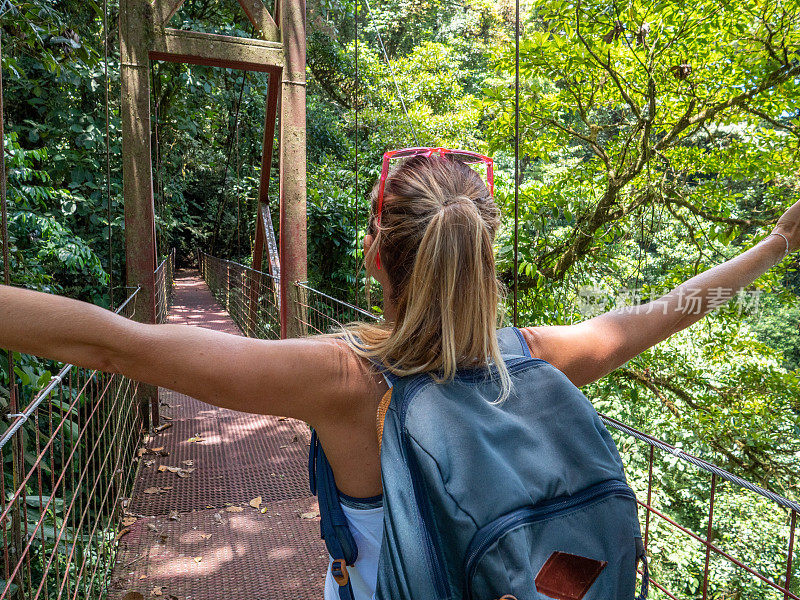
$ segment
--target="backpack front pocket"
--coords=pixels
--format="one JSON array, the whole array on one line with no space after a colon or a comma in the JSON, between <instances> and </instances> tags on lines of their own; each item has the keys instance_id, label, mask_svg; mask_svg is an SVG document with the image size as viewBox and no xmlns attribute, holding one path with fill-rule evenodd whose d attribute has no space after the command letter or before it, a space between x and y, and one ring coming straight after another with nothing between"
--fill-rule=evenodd
<instances>
[{"instance_id":1,"label":"backpack front pocket","mask_svg":"<svg viewBox=\"0 0 800 600\"><path fill-rule=\"evenodd\" d=\"M512 511L494 520L480 529L470 543L464 562L464 598L470 600L493 600L510 593L519 600L633 600L634 594L639 529L625 524L636 523L636 496L624 481L610 480L593 486L571 496L565 496Z\"/></svg>"}]
</instances>

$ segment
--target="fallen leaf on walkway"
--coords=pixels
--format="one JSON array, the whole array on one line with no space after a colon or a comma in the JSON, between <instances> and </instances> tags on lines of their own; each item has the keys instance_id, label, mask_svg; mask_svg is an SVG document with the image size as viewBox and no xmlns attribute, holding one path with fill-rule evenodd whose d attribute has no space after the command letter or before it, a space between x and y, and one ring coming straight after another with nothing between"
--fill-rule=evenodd
<instances>
[{"instance_id":1,"label":"fallen leaf on walkway","mask_svg":"<svg viewBox=\"0 0 800 600\"><path fill-rule=\"evenodd\" d=\"M303 513L299 516L303 519L312 519L316 518L320 516L320 513L317 511L312 511L310 512Z\"/></svg>"},{"instance_id":2,"label":"fallen leaf on walkway","mask_svg":"<svg viewBox=\"0 0 800 600\"><path fill-rule=\"evenodd\" d=\"M134 524L137 520L137 518L133 517L124 517L122 521L123 526L127 527Z\"/></svg>"},{"instance_id":3,"label":"fallen leaf on walkway","mask_svg":"<svg viewBox=\"0 0 800 600\"><path fill-rule=\"evenodd\" d=\"M121 529L120 529L117 534L116 536L116 540L119 540L130 532L130 528L129 527L125 527Z\"/></svg>"},{"instance_id":4,"label":"fallen leaf on walkway","mask_svg":"<svg viewBox=\"0 0 800 600\"><path fill-rule=\"evenodd\" d=\"M204 438L198 434L186 440L187 442L192 443L197 443L201 442L205 439Z\"/></svg>"},{"instance_id":5,"label":"fallen leaf on walkway","mask_svg":"<svg viewBox=\"0 0 800 600\"><path fill-rule=\"evenodd\" d=\"M128 592L123 596L122 600L144 600L144 596L141 593L137 592Z\"/></svg>"},{"instance_id":6,"label":"fallen leaf on walkway","mask_svg":"<svg viewBox=\"0 0 800 600\"><path fill-rule=\"evenodd\" d=\"M278 421L287 421L290 419L287 417L278 417Z\"/></svg>"},{"instance_id":7,"label":"fallen leaf on walkway","mask_svg":"<svg viewBox=\"0 0 800 600\"><path fill-rule=\"evenodd\" d=\"M171 422L167 422L160 425L154 428L154 431L157 433L165 430L169 428L173 425Z\"/></svg>"},{"instance_id":8,"label":"fallen leaf on walkway","mask_svg":"<svg viewBox=\"0 0 800 600\"><path fill-rule=\"evenodd\" d=\"M156 525L152 523L151 523L147 525L148 530L155 532L157 532L159 531Z\"/></svg>"},{"instance_id":9,"label":"fallen leaf on walkway","mask_svg":"<svg viewBox=\"0 0 800 600\"><path fill-rule=\"evenodd\" d=\"M139 576L139 578L140 580L148 578L146 574L143 574Z\"/></svg>"},{"instance_id":10,"label":"fallen leaf on walkway","mask_svg":"<svg viewBox=\"0 0 800 600\"><path fill-rule=\"evenodd\" d=\"M162 596L163 594L162 587L164 586L155 586L151 591L151 596Z\"/></svg>"},{"instance_id":11,"label":"fallen leaf on walkway","mask_svg":"<svg viewBox=\"0 0 800 600\"><path fill-rule=\"evenodd\" d=\"M174 489L173 488L173 486L169 485L171 486L164 486L160 489L162 489L162 491L166 491Z\"/></svg>"},{"instance_id":12,"label":"fallen leaf on walkway","mask_svg":"<svg viewBox=\"0 0 800 600\"><path fill-rule=\"evenodd\" d=\"M164 472L168 469L167 465L159 465L158 470L158 472Z\"/></svg>"},{"instance_id":13,"label":"fallen leaf on walkway","mask_svg":"<svg viewBox=\"0 0 800 600\"><path fill-rule=\"evenodd\" d=\"M194 463L194 461L192 460L185 460L181 463L189 467L192 467Z\"/></svg>"},{"instance_id":14,"label":"fallen leaf on walkway","mask_svg":"<svg viewBox=\"0 0 800 600\"><path fill-rule=\"evenodd\" d=\"M166 469L170 471L172 473L178 473L182 471L183 470L181 467L175 466L167 466Z\"/></svg>"},{"instance_id":15,"label":"fallen leaf on walkway","mask_svg":"<svg viewBox=\"0 0 800 600\"><path fill-rule=\"evenodd\" d=\"M266 514L267 510L268 510L267 507L262 507L260 511L262 514Z\"/></svg>"},{"instance_id":16,"label":"fallen leaf on walkway","mask_svg":"<svg viewBox=\"0 0 800 600\"><path fill-rule=\"evenodd\" d=\"M150 460L145 460L143 464L146 466L144 467L152 467L155 462L154 458Z\"/></svg>"},{"instance_id":17,"label":"fallen leaf on walkway","mask_svg":"<svg viewBox=\"0 0 800 600\"><path fill-rule=\"evenodd\" d=\"M262 501L262 496L258 496L250 501L249 504L252 507L257 509L261 507Z\"/></svg>"},{"instance_id":18,"label":"fallen leaf on walkway","mask_svg":"<svg viewBox=\"0 0 800 600\"><path fill-rule=\"evenodd\" d=\"M207 540L211 538L212 536L212 534L200 534L201 538L205 540Z\"/></svg>"},{"instance_id":19,"label":"fallen leaf on walkway","mask_svg":"<svg viewBox=\"0 0 800 600\"><path fill-rule=\"evenodd\" d=\"M172 421L173 419L173 417L165 415L160 415L160 419L161 418L165 420Z\"/></svg>"},{"instance_id":20,"label":"fallen leaf on walkway","mask_svg":"<svg viewBox=\"0 0 800 600\"><path fill-rule=\"evenodd\" d=\"M202 560L202 556L197 556L193 559L196 563L200 563Z\"/></svg>"},{"instance_id":21,"label":"fallen leaf on walkway","mask_svg":"<svg viewBox=\"0 0 800 600\"><path fill-rule=\"evenodd\" d=\"M173 520L178 520L179 518L179 514L177 510L173 510L172 512L171 510L168 516L168 519Z\"/></svg>"},{"instance_id":22,"label":"fallen leaf on walkway","mask_svg":"<svg viewBox=\"0 0 800 600\"><path fill-rule=\"evenodd\" d=\"M244 511L243 507L239 506L230 506L225 509L227 512L236 513Z\"/></svg>"},{"instance_id":23,"label":"fallen leaf on walkway","mask_svg":"<svg viewBox=\"0 0 800 600\"><path fill-rule=\"evenodd\" d=\"M215 513L213 516L214 519L218 524L222 522L222 515L219 513Z\"/></svg>"},{"instance_id":24,"label":"fallen leaf on walkway","mask_svg":"<svg viewBox=\"0 0 800 600\"><path fill-rule=\"evenodd\" d=\"M143 493L148 494L155 494L162 493L162 489L158 487L151 487L144 490Z\"/></svg>"},{"instance_id":25,"label":"fallen leaf on walkway","mask_svg":"<svg viewBox=\"0 0 800 600\"><path fill-rule=\"evenodd\" d=\"M155 454L163 456L168 456L170 452L166 452L163 447L154 448L150 448L142 447L137 450L137 458L141 458L144 455L148 455Z\"/></svg>"}]
</instances>

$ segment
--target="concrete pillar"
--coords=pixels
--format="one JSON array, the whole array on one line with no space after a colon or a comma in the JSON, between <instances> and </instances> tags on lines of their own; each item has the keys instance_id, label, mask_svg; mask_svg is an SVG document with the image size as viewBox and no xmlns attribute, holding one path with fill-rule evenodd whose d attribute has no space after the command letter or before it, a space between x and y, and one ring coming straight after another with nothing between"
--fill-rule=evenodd
<instances>
[{"instance_id":1,"label":"concrete pillar","mask_svg":"<svg viewBox=\"0 0 800 600\"><path fill-rule=\"evenodd\" d=\"M145 323L156 323L154 270L156 266L153 186L151 166L149 60L148 53L153 35L152 6L147 0L120 0L120 41L121 114L123 142L123 182L127 285L140 287L135 306L135 319ZM158 408L157 389L140 384L138 397L140 401L143 421L146 427L149 421L148 405L152 410L153 422L158 422Z\"/></svg>"},{"instance_id":2,"label":"concrete pillar","mask_svg":"<svg viewBox=\"0 0 800 600\"><path fill-rule=\"evenodd\" d=\"M294 283L307 280L306 205L306 0L294 0L281 3L280 11L280 27L284 52L284 68L281 86L280 121L280 189L281 331L282 337L297 337L305 334L305 294Z\"/></svg>"}]
</instances>

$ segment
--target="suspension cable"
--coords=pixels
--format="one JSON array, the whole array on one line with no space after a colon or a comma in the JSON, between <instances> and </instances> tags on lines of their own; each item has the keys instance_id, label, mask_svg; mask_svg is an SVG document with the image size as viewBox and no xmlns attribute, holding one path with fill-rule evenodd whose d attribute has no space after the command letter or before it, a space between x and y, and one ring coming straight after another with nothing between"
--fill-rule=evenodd
<instances>
[{"instance_id":1,"label":"suspension cable","mask_svg":"<svg viewBox=\"0 0 800 600\"><path fill-rule=\"evenodd\" d=\"M394 85L408 124L411 130L416 147L420 145L417 137L416 131L408 113L406 105L399 87L395 73L388 56L380 31L376 28L377 39L381 48L385 61L389 69ZM372 16L369 0L364 0L367 9L368 17Z\"/></svg>"},{"instance_id":2,"label":"suspension cable","mask_svg":"<svg viewBox=\"0 0 800 600\"><path fill-rule=\"evenodd\" d=\"M519 156L519 142L520 138L519 125L520 77L520 20L519 16L520 8L520 1L516 0L515 23L515 105L514 171L514 237L513 241L514 263L513 296L513 326L518 326L518 301L519 267L518 241L519 233L519 193L520 179Z\"/></svg>"},{"instance_id":3,"label":"suspension cable","mask_svg":"<svg viewBox=\"0 0 800 600\"><path fill-rule=\"evenodd\" d=\"M237 253L241 251L241 229L240 225L241 221L241 188L240 184L241 180L240 171L241 166L240 141L240 125L237 119L235 131L235 137L236 159L235 165L236 169L236 196L237 208L236 206L237 218L236 226L237 244L236 251Z\"/></svg>"},{"instance_id":4,"label":"suspension cable","mask_svg":"<svg viewBox=\"0 0 800 600\"><path fill-rule=\"evenodd\" d=\"M0 31L0 225L2 229L3 283L10 286L11 263L10 259L7 199L7 188L4 131L4 116L2 66L2 31ZM9 409L11 413L18 413L14 362L12 350L7 350L7 362L9 382Z\"/></svg>"},{"instance_id":5,"label":"suspension cable","mask_svg":"<svg viewBox=\"0 0 800 600\"><path fill-rule=\"evenodd\" d=\"M3 266L4 281L5 285L10 285L10 271L11 265L10 261L8 223L6 170L4 136L4 114L3 97L2 60L2 31L0 31L0 218L2 229L2 244ZM10 364L8 370L13 371Z\"/></svg>"},{"instance_id":6,"label":"suspension cable","mask_svg":"<svg viewBox=\"0 0 800 600\"><path fill-rule=\"evenodd\" d=\"M109 91L110 84L108 70L108 0L104 0L103 25L104 64L105 122L106 180L107 208L108 234L108 283L110 307L113 311L115 307L113 287L113 255L112 232L112 205L110 143L110 124Z\"/></svg>"},{"instance_id":7,"label":"suspension cable","mask_svg":"<svg viewBox=\"0 0 800 600\"><path fill-rule=\"evenodd\" d=\"M355 264L356 268L355 285L355 304L358 305L359 282L360 270L360 263L358 259L359 239L359 132L359 109L358 102L359 98L358 94L359 90L359 37L358 22L359 4L355 3L354 30L355 58L355 86L354 97L355 119L355 188L354 200L355 224Z\"/></svg>"},{"instance_id":8,"label":"suspension cable","mask_svg":"<svg viewBox=\"0 0 800 600\"><path fill-rule=\"evenodd\" d=\"M215 252L217 241L221 227L221 221L227 198L225 191L233 146L234 136L229 134L228 148L226 154L226 161L221 184L222 192L222 200L219 205L217 212L212 240L212 254ZM240 112L244 89L248 74L248 72L244 70L238 98L234 120L233 127L238 127Z\"/></svg>"}]
</instances>

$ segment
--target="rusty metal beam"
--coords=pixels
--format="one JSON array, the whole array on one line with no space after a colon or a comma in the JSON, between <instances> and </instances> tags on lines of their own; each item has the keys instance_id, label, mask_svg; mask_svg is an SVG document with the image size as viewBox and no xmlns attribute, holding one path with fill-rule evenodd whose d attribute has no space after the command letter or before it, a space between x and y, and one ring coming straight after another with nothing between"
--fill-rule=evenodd
<instances>
[{"instance_id":1,"label":"rusty metal beam","mask_svg":"<svg viewBox=\"0 0 800 600\"><path fill-rule=\"evenodd\" d=\"M265 247L267 251L269 264L269 273L279 282L281 275L280 256L273 226L271 212L268 204L261 204L261 209L260 216L265 235Z\"/></svg>"},{"instance_id":2,"label":"rusty metal beam","mask_svg":"<svg viewBox=\"0 0 800 600\"><path fill-rule=\"evenodd\" d=\"M150 59L236 69L269 73L278 72L283 65L283 51L281 45L277 42L212 34L165 28L162 34L154 37L149 55Z\"/></svg>"},{"instance_id":3,"label":"rusty metal beam","mask_svg":"<svg viewBox=\"0 0 800 600\"><path fill-rule=\"evenodd\" d=\"M298 337L305 334L305 306L304 289L294 285L299 281L307 281L306 213L306 0L297 0L280 6L280 27L282 33L285 65L281 85L280 136L280 250L281 267L280 294L281 331L282 337Z\"/></svg>"},{"instance_id":4,"label":"rusty metal beam","mask_svg":"<svg viewBox=\"0 0 800 600\"><path fill-rule=\"evenodd\" d=\"M185 0L155 0L153 3L153 21L156 26L163 26L167 24L183 4Z\"/></svg>"},{"instance_id":5,"label":"rusty metal beam","mask_svg":"<svg viewBox=\"0 0 800 600\"><path fill-rule=\"evenodd\" d=\"M280 279L280 274L276 243L269 210L269 190L276 124L277 109L281 90L281 76L270 75L267 106L265 112L265 121L263 142L262 161L259 190L259 209L257 217L260 224L264 225L265 246L269 254L270 272L276 279ZM266 216L264 210L266 206Z\"/></svg>"},{"instance_id":6,"label":"rusty metal beam","mask_svg":"<svg viewBox=\"0 0 800 600\"><path fill-rule=\"evenodd\" d=\"M120 41L121 116L123 141L123 183L127 285L141 287L136 299L135 318L140 322L155 323L155 227L150 138L150 98L148 49L153 38L152 8L148 0L121 0L119 25ZM141 416L146 427L152 416L154 422L158 423L158 404L156 387L141 385L139 391Z\"/></svg>"},{"instance_id":7,"label":"rusty metal beam","mask_svg":"<svg viewBox=\"0 0 800 600\"><path fill-rule=\"evenodd\" d=\"M269 189L276 123L277 107L279 103L281 78L281 74L270 74L269 81L262 148L262 160L259 190L259 197L256 218L256 232L253 251L253 267L258 272L255 277L260 278L260 273L263 269L263 255L266 247L269 257L269 272L279 282L280 274L278 253L269 208ZM255 318L257 310L258 294L261 279L257 279L255 284L251 286L250 307L251 318ZM279 307L280 303L279 297L276 300Z\"/></svg>"},{"instance_id":8,"label":"rusty metal beam","mask_svg":"<svg viewBox=\"0 0 800 600\"><path fill-rule=\"evenodd\" d=\"M276 41L280 41L280 33L277 26L270 13L260 0L238 0L238 1L248 18L260 35L261 39Z\"/></svg>"}]
</instances>

